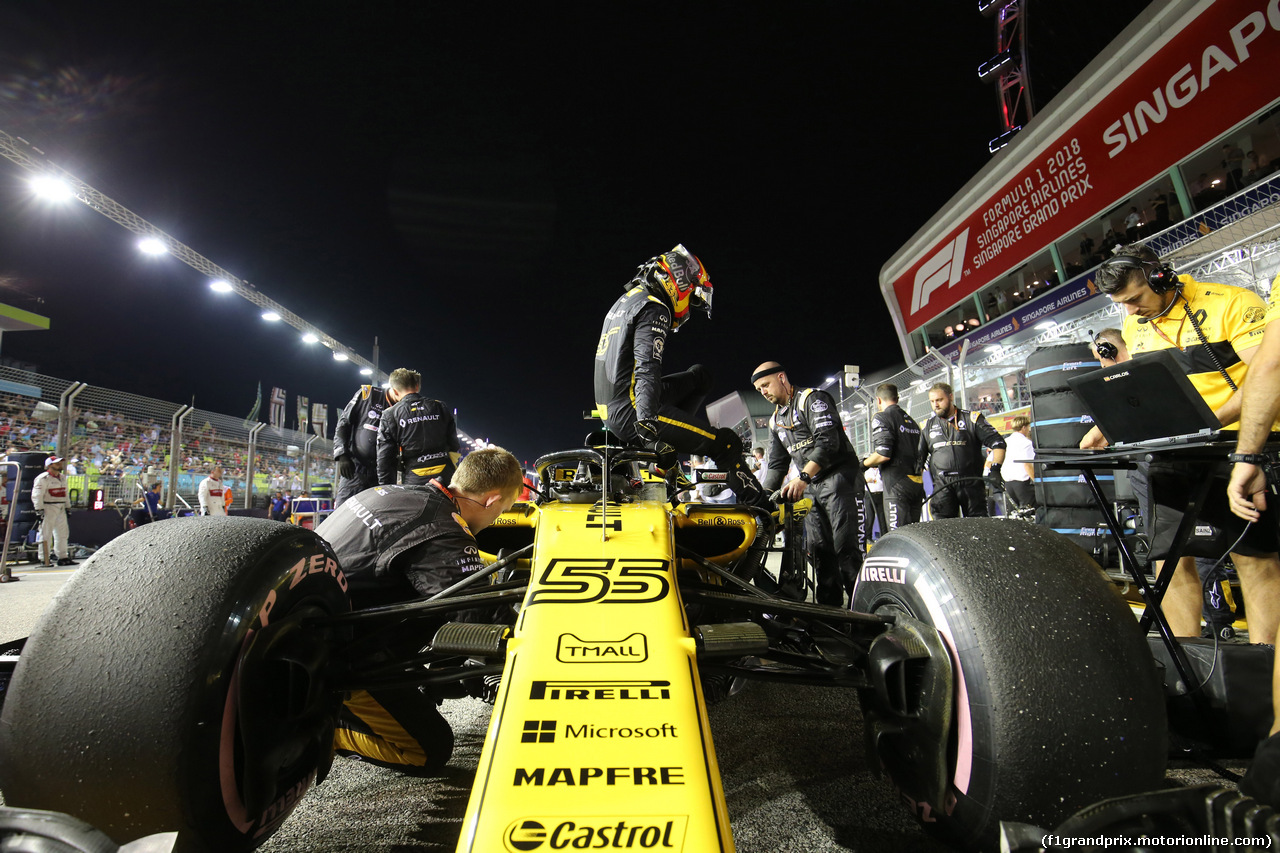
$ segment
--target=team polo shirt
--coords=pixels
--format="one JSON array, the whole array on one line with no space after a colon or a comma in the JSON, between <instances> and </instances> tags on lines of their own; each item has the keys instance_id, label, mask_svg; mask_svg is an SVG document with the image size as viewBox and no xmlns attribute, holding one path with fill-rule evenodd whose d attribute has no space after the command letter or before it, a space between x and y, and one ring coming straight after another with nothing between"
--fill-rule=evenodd
<instances>
[{"instance_id":1,"label":"team polo shirt","mask_svg":"<svg viewBox=\"0 0 1280 853\"><path fill-rule=\"evenodd\" d=\"M1228 402L1234 392L1222 376L1188 316L1189 310L1198 322L1206 342L1238 388L1243 382L1247 366L1238 354L1260 345L1266 324L1267 307L1259 296L1246 288L1220 284L1198 282L1188 275L1179 275L1183 287L1180 296L1166 316L1141 324L1136 315L1126 316L1122 333L1132 355L1165 349L1171 350L1180 366L1212 410L1216 411Z\"/></svg>"}]
</instances>

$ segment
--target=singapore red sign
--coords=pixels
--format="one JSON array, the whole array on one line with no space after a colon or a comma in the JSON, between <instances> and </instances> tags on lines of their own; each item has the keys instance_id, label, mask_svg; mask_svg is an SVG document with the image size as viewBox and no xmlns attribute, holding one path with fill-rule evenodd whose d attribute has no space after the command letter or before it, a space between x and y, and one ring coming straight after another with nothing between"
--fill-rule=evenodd
<instances>
[{"instance_id":1,"label":"singapore red sign","mask_svg":"<svg viewBox=\"0 0 1280 853\"><path fill-rule=\"evenodd\" d=\"M894 294L907 331L912 331L1110 206L1275 99L1280 92L1280 0L1217 0L1121 80L1079 121L1048 146L894 282Z\"/></svg>"}]
</instances>

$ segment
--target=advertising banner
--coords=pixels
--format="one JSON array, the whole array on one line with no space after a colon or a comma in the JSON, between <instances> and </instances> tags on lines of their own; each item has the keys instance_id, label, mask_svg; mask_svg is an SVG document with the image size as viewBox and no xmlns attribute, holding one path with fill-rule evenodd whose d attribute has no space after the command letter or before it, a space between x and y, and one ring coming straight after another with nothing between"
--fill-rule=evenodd
<instances>
[{"instance_id":1,"label":"advertising banner","mask_svg":"<svg viewBox=\"0 0 1280 853\"><path fill-rule=\"evenodd\" d=\"M296 399L297 421L297 430L306 433L308 428L309 418L309 398L299 395Z\"/></svg>"},{"instance_id":2,"label":"advertising banner","mask_svg":"<svg viewBox=\"0 0 1280 853\"><path fill-rule=\"evenodd\" d=\"M1258 184L1226 203L1220 204L1144 242L1158 254L1163 257L1215 231L1253 214L1269 206L1280 202L1280 175Z\"/></svg>"},{"instance_id":3,"label":"advertising banner","mask_svg":"<svg viewBox=\"0 0 1280 853\"><path fill-rule=\"evenodd\" d=\"M958 356L963 340L969 340L969 358L975 357L982 348L997 343L1002 339L1021 330L1049 320L1069 308L1078 307L1083 302L1101 294L1091 278L1092 273L1087 273L1023 305L996 321L971 333L964 338L953 342L939 349L940 353L954 364Z\"/></svg>"},{"instance_id":4,"label":"advertising banner","mask_svg":"<svg viewBox=\"0 0 1280 853\"><path fill-rule=\"evenodd\" d=\"M916 261L893 283L894 297L908 333L917 329L947 308L1039 252L1056 239L1129 194L1276 99L1280 59L1280 0L1217 0L1111 88L1086 115L1040 151L1028 164Z\"/></svg>"}]
</instances>

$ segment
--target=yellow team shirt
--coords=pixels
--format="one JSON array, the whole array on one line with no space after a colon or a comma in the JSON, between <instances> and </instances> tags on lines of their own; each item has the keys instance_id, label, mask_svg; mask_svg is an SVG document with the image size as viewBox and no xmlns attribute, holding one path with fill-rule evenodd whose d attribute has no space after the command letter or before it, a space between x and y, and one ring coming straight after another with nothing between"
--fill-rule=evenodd
<instances>
[{"instance_id":1,"label":"yellow team shirt","mask_svg":"<svg viewBox=\"0 0 1280 853\"><path fill-rule=\"evenodd\" d=\"M1268 317L1280 315L1280 308L1275 305L1275 288L1272 293L1272 315L1259 296L1246 288L1196 281L1189 275L1179 275L1183 287L1180 296L1166 316L1141 324L1136 315L1126 316L1122 333L1132 355L1164 349L1172 350L1177 361L1211 409L1216 411L1226 404L1234 393L1221 374L1209 352L1209 347L1238 388L1243 382L1247 367L1239 354L1260 345ZM1205 337L1203 342L1187 313L1194 315Z\"/></svg>"}]
</instances>

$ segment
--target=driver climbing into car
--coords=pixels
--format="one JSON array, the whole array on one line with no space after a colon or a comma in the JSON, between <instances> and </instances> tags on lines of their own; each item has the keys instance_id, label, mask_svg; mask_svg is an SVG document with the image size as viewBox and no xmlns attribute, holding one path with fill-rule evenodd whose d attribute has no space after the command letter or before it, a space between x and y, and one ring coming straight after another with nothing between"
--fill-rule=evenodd
<instances>
[{"instance_id":1,"label":"driver climbing into car","mask_svg":"<svg viewBox=\"0 0 1280 853\"><path fill-rule=\"evenodd\" d=\"M769 422L771 441L766 457L765 489L771 492L781 487L782 498L793 502L807 495L813 500L813 510L805 516L805 530L816 562L818 603L841 607L844 593L852 591L862 565L865 480L862 465L846 434L834 399L827 392L814 388L798 388L792 385L785 370L777 361L762 363L752 375L752 384L775 408ZM800 470L798 476L783 485L783 480L791 462Z\"/></svg>"},{"instance_id":2,"label":"driver climbing into car","mask_svg":"<svg viewBox=\"0 0 1280 853\"><path fill-rule=\"evenodd\" d=\"M473 537L513 505L523 486L523 469L511 453L496 447L474 451L461 460L448 487L438 479L421 486L378 485L346 500L315 532L330 543L347 578L353 607L362 609L432 597L485 565ZM453 745L453 732L436 707L436 698L414 687L352 691L345 700L333 742L338 753L414 775L429 775L439 770L449 759ZM414 619L395 640L412 640L425 647L435 628ZM464 621L468 614L454 614L453 621Z\"/></svg>"},{"instance_id":3,"label":"driver climbing into car","mask_svg":"<svg viewBox=\"0 0 1280 853\"><path fill-rule=\"evenodd\" d=\"M684 372L662 375L667 333L679 330L695 308L710 317L713 286L701 261L681 245L642 264L605 317L595 356L594 385L596 406L607 427L624 441L641 444L658 453L660 468L674 466L678 452L711 457L717 470L729 472L729 485L741 502L772 510L771 503L744 461L742 441L732 429L715 429L697 413L711 387L711 376L704 366L696 364Z\"/></svg>"}]
</instances>

